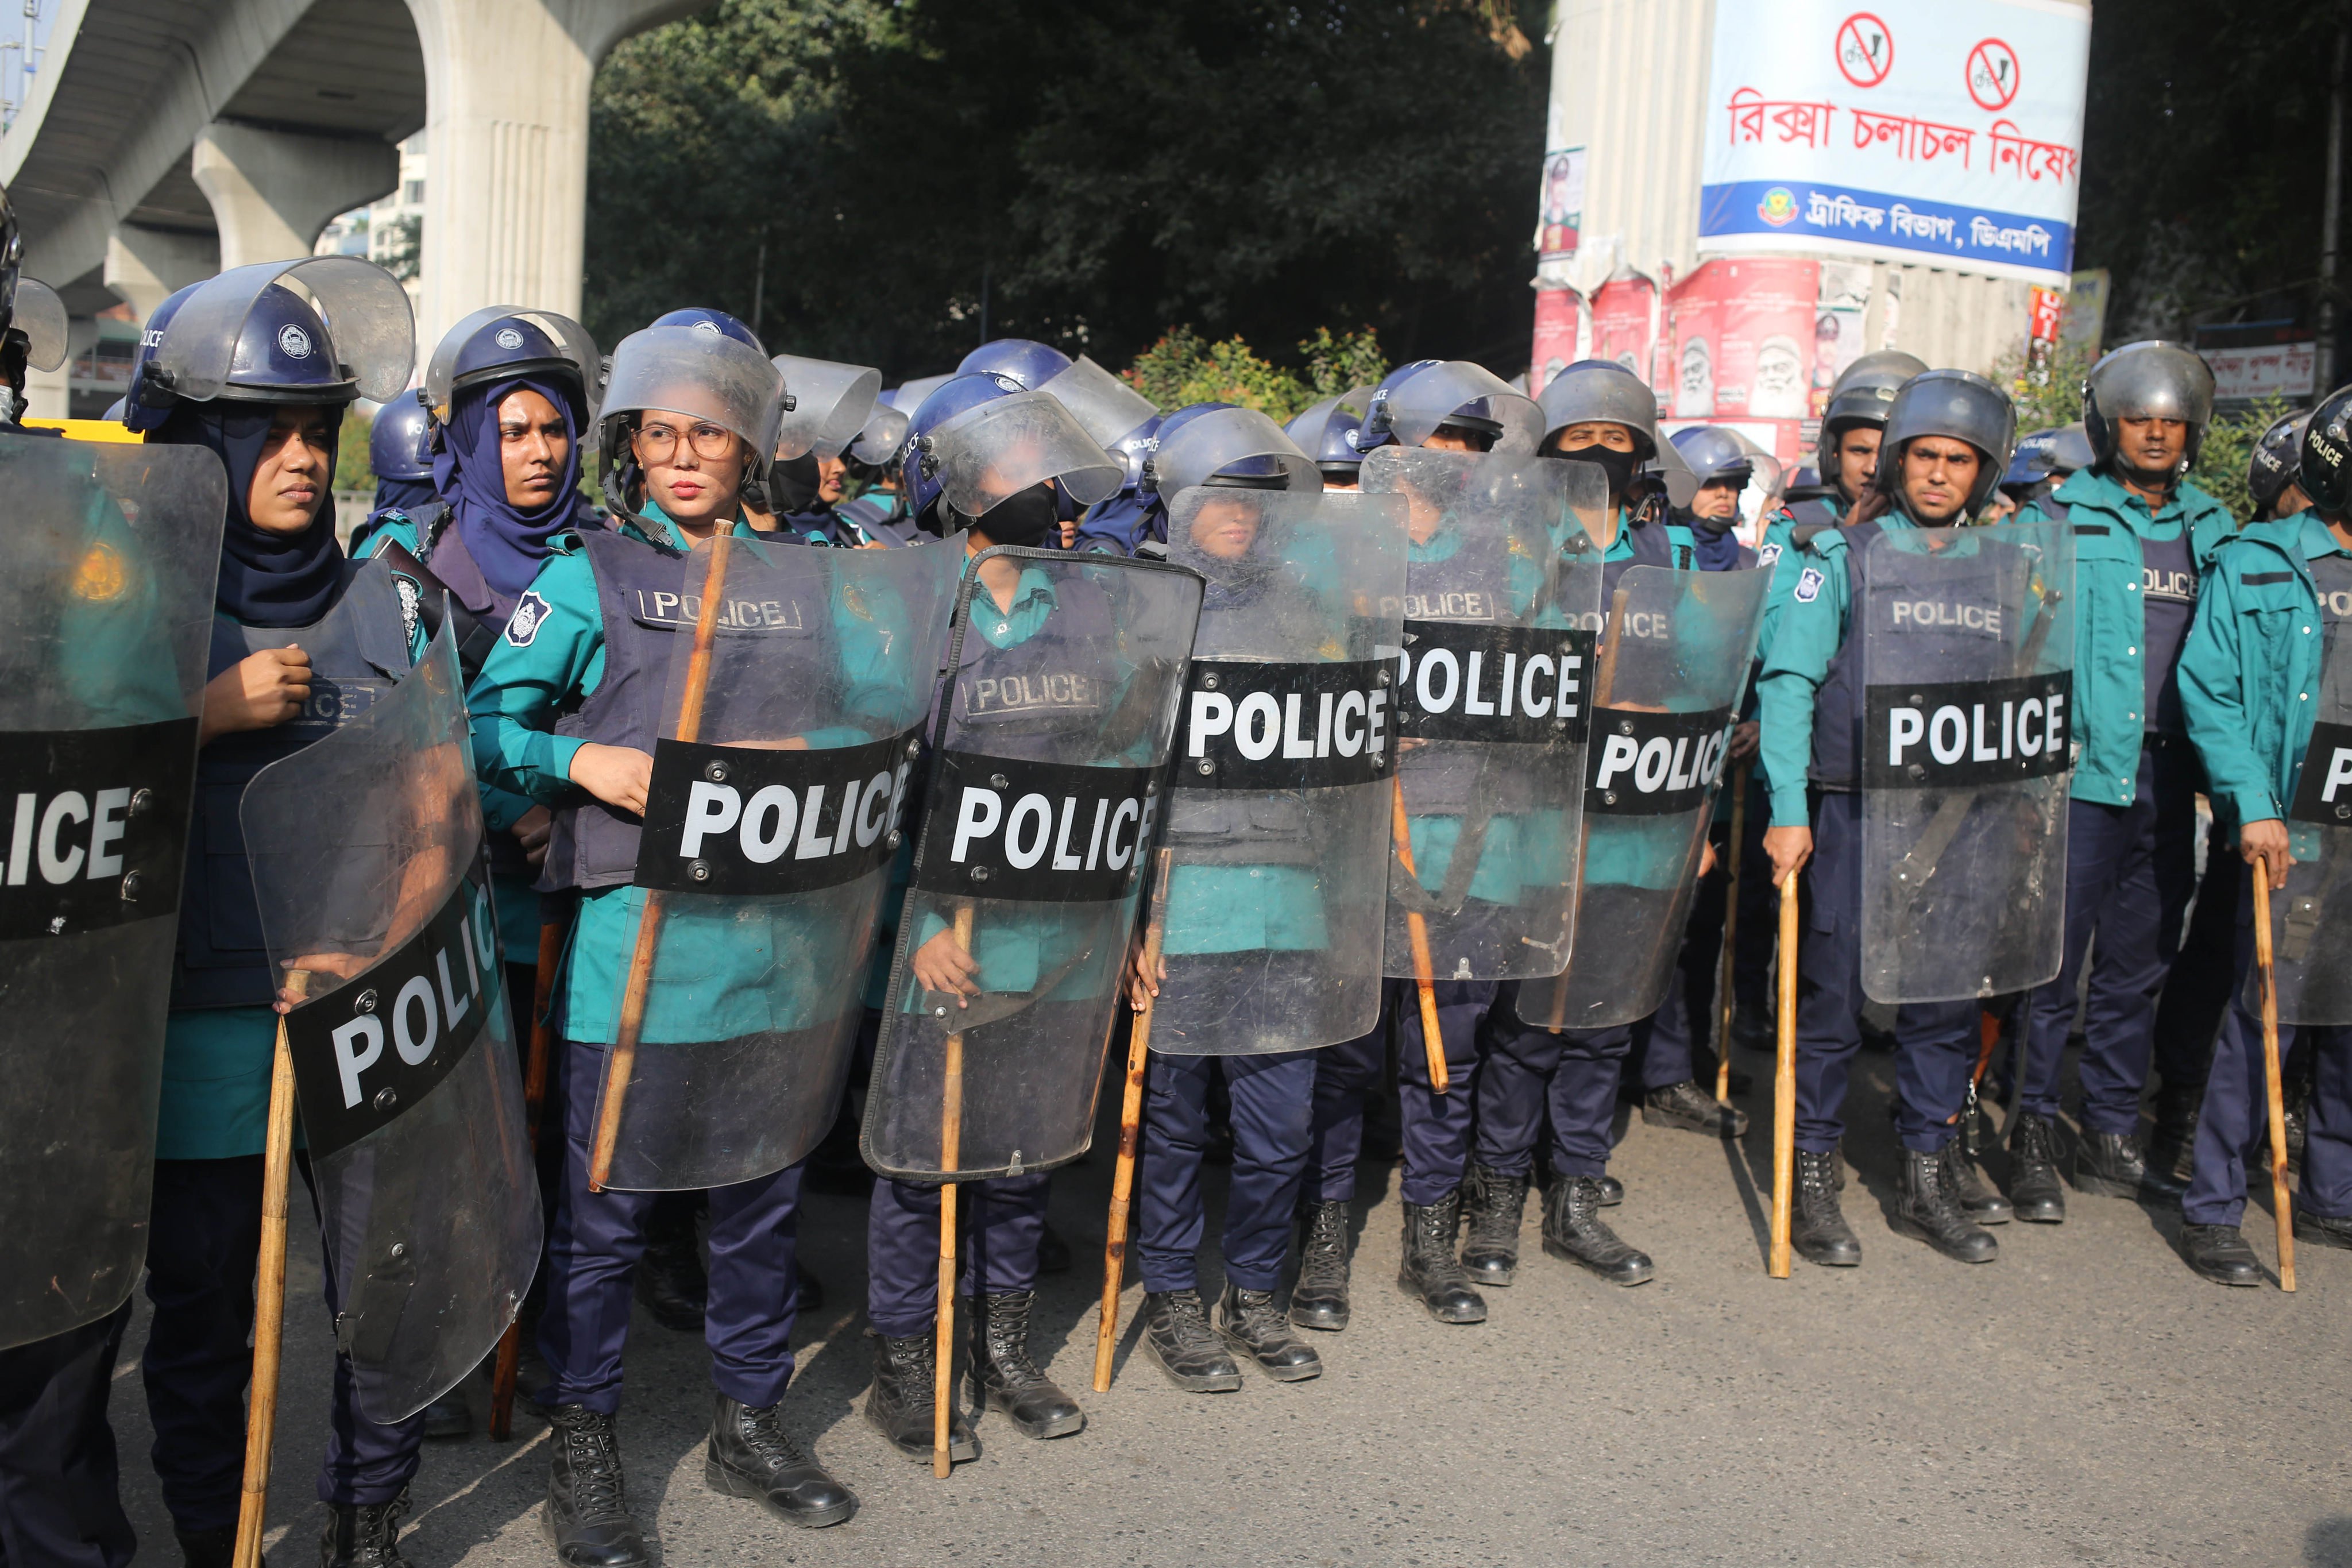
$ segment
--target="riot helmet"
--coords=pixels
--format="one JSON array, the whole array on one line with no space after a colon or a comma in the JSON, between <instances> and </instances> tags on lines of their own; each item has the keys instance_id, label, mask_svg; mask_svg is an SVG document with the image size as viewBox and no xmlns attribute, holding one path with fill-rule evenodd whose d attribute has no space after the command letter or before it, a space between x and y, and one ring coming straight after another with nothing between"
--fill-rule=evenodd
<instances>
[{"instance_id":1,"label":"riot helmet","mask_svg":"<svg viewBox=\"0 0 2352 1568\"><path fill-rule=\"evenodd\" d=\"M1163 416L1155 413L1150 418L1106 446L1106 450L1125 464L1125 474L1121 488L1123 491L1137 491L1141 485L1145 464L1156 448L1158 437L1165 422Z\"/></svg>"},{"instance_id":2,"label":"riot helmet","mask_svg":"<svg viewBox=\"0 0 2352 1568\"><path fill-rule=\"evenodd\" d=\"M2184 345L2153 339L2123 345L2103 356L2093 367L2083 386L2083 424L2099 466L2112 466L2118 454L2115 420L2136 417L2179 420L2188 427L2181 471L2196 464L2210 418L2215 394L2215 377L2201 357Z\"/></svg>"},{"instance_id":3,"label":"riot helmet","mask_svg":"<svg viewBox=\"0 0 2352 1568\"><path fill-rule=\"evenodd\" d=\"M1902 453L1911 440L1930 436L1958 439L1975 448L1980 458L1977 478L1963 505L1962 518L1980 510L2002 478L2011 449L2016 412L2007 394L1984 376L1958 369L1930 369L1905 382L1888 406L1880 458L1872 486L1891 501L1898 500Z\"/></svg>"},{"instance_id":4,"label":"riot helmet","mask_svg":"<svg viewBox=\"0 0 2352 1568\"><path fill-rule=\"evenodd\" d=\"M173 294L152 315L142 336L126 402L125 426L142 434L161 426L174 404L227 401L344 406L360 398L389 403L406 386L414 363L414 322L406 293L391 273L358 257L329 256L242 266Z\"/></svg>"},{"instance_id":5,"label":"riot helmet","mask_svg":"<svg viewBox=\"0 0 2352 1568\"><path fill-rule=\"evenodd\" d=\"M1083 354L1045 383L1041 388L1064 405L1097 444L1108 449L1160 415L1157 406L1131 386Z\"/></svg>"},{"instance_id":6,"label":"riot helmet","mask_svg":"<svg viewBox=\"0 0 2352 1568\"><path fill-rule=\"evenodd\" d=\"M1481 449L1512 452L1533 451L1541 421L1536 404L1484 368L1467 361L1421 360L1395 369L1373 389L1355 443L1360 453L1391 443L1422 447L1442 428L1450 426L1484 444Z\"/></svg>"},{"instance_id":7,"label":"riot helmet","mask_svg":"<svg viewBox=\"0 0 2352 1568\"><path fill-rule=\"evenodd\" d=\"M2018 438L2011 463L2000 481L2001 488L2021 501L2044 494L2075 472L2090 466L2094 459L2084 427L2079 422L2034 431Z\"/></svg>"},{"instance_id":8,"label":"riot helmet","mask_svg":"<svg viewBox=\"0 0 2352 1568\"><path fill-rule=\"evenodd\" d=\"M772 464L787 399L782 376L755 342L707 320L686 324L656 324L624 338L612 355L608 380L600 409L598 478L609 509L644 525L647 521L632 509L632 497L643 479L631 438L643 414L658 411L680 415L723 428L741 441L745 448L744 489L764 480Z\"/></svg>"},{"instance_id":9,"label":"riot helmet","mask_svg":"<svg viewBox=\"0 0 2352 1568\"><path fill-rule=\"evenodd\" d=\"M729 312L705 307L688 307L666 312L649 324L652 328L681 327L726 336L764 355L764 346L750 327Z\"/></svg>"},{"instance_id":10,"label":"riot helmet","mask_svg":"<svg viewBox=\"0 0 2352 1568\"><path fill-rule=\"evenodd\" d=\"M1314 458L1327 486L1357 484L1363 457L1354 437L1361 428L1361 411L1368 405L1372 388L1361 387L1340 396L1324 399L1294 417L1285 428L1286 436Z\"/></svg>"},{"instance_id":11,"label":"riot helmet","mask_svg":"<svg viewBox=\"0 0 2352 1568\"><path fill-rule=\"evenodd\" d=\"M1067 355L1045 343L1022 338L1002 338L990 341L968 353L958 365L955 374L991 374L1003 376L1024 390L1043 391L1051 379L1070 368L1073 363Z\"/></svg>"},{"instance_id":12,"label":"riot helmet","mask_svg":"<svg viewBox=\"0 0 2352 1568\"><path fill-rule=\"evenodd\" d=\"M2294 482L2312 500L2315 507L2332 521L2352 513L2352 385L2337 388L2309 413L2300 447Z\"/></svg>"},{"instance_id":13,"label":"riot helmet","mask_svg":"<svg viewBox=\"0 0 2352 1568\"><path fill-rule=\"evenodd\" d=\"M1818 483L1836 488L1841 467L1838 456L1841 437L1846 430L1864 425L1884 427L1895 394L1904 383L1929 369L1926 362L1903 351L1883 350L1860 355L1837 378L1825 403L1817 450Z\"/></svg>"},{"instance_id":14,"label":"riot helmet","mask_svg":"<svg viewBox=\"0 0 2352 1568\"><path fill-rule=\"evenodd\" d=\"M2255 505L2257 521L2274 517L2277 504L2288 487L2301 487L2301 450L2309 411L2298 411L2280 417L2263 432L2249 451L2247 487Z\"/></svg>"},{"instance_id":15,"label":"riot helmet","mask_svg":"<svg viewBox=\"0 0 2352 1568\"><path fill-rule=\"evenodd\" d=\"M872 410L848 450L854 463L868 469L881 469L889 467L904 439L911 409L898 402L901 389L892 388L878 394Z\"/></svg>"},{"instance_id":16,"label":"riot helmet","mask_svg":"<svg viewBox=\"0 0 2352 1568\"><path fill-rule=\"evenodd\" d=\"M881 373L876 368L792 355L777 355L771 360L782 379L785 395L776 458L788 460L812 455L823 460L836 458L859 437L877 405Z\"/></svg>"},{"instance_id":17,"label":"riot helmet","mask_svg":"<svg viewBox=\"0 0 2352 1568\"><path fill-rule=\"evenodd\" d=\"M1719 481L1732 483L1736 489L1744 489L1755 477L1755 465L1750 448L1733 431L1715 426L1695 426L1676 432L1670 439L1701 487Z\"/></svg>"},{"instance_id":18,"label":"riot helmet","mask_svg":"<svg viewBox=\"0 0 2352 1568\"><path fill-rule=\"evenodd\" d=\"M919 527L942 537L1003 513L999 525L987 528L989 537L1003 543L1034 543L1060 519L1055 490L1081 507L1116 494L1124 468L1088 437L1067 409L1047 394L1025 390L1009 376L983 373L953 376L929 395L911 416L901 457L901 491Z\"/></svg>"},{"instance_id":19,"label":"riot helmet","mask_svg":"<svg viewBox=\"0 0 2352 1568\"><path fill-rule=\"evenodd\" d=\"M1625 426L1633 437L1633 454L1638 462L1647 462L1658 456L1657 405L1654 391L1633 372L1611 360L1589 359L1570 363L1546 384L1538 402L1544 428L1541 447L1548 455L1559 455L1558 437L1569 426L1582 423L1614 423Z\"/></svg>"},{"instance_id":20,"label":"riot helmet","mask_svg":"<svg viewBox=\"0 0 2352 1568\"><path fill-rule=\"evenodd\" d=\"M577 388L583 416L583 436L594 431L603 389L602 366L594 341L580 323L558 312L495 305L471 312L444 335L427 362L423 392L437 425L447 424L455 394L469 387L525 377L552 376Z\"/></svg>"},{"instance_id":21,"label":"riot helmet","mask_svg":"<svg viewBox=\"0 0 2352 1568\"><path fill-rule=\"evenodd\" d=\"M370 468L379 481L430 481L432 478L431 436L433 421L420 395L397 397L382 407L374 417L370 432Z\"/></svg>"},{"instance_id":22,"label":"riot helmet","mask_svg":"<svg viewBox=\"0 0 2352 1568\"><path fill-rule=\"evenodd\" d=\"M1139 490L1157 493L1163 500L1194 486L1280 489L1319 490L1322 481L1313 460L1261 411L1211 401L1174 411L1161 421L1152 450L1145 459Z\"/></svg>"}]
</instances>

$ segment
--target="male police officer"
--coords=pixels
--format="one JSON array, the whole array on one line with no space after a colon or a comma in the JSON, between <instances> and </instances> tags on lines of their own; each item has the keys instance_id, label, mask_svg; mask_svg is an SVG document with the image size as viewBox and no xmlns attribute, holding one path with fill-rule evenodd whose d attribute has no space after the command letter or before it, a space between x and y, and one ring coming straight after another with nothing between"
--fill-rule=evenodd
<instances>
[{"instance_id":1,"label":"male police officer","mask_svg":"<svg viewBox=\"0 0 2352 1568\"><path fill-rule=\"evenodd\" d=\"M2011 1137L2011 1195L2021 1219L2056 1224L2065 1217L2055 1138L2061 1063L2094 933L2080 1071L2080 1138L2073 1174L2080 1191L2110 1195L2178 1195L2182 1186L2169 1171L2149 1167L2139 1152L2139 1103L2152 1049L2156 998L2179 946L2182 915L2193 885L2194 798L2203 780L2185 731L2174 668L2195 607L2198 579L2234 525L2227 508L2187 481L2210 417L2214 380L2200 358L2179 345L2143 341L2112 351L2095 366L2084 386L2084 424L2097 461L2018 517L2072 523L2076 551L2077 595L2074 712L2079 742L2069 823L2064 961L2059 974L2030 998Z\"/></svg>"}]
</instances>

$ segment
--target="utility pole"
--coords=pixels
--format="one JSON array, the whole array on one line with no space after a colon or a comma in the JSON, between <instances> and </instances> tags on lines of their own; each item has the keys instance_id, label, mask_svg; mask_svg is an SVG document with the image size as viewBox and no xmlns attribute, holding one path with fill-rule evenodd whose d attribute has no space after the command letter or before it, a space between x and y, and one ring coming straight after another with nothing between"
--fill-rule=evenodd
<instances>
[{"instance_id":1,"label":"utility pole","mask_svg":"<svg viewBox=\"0 0 2352 1568\"><path fill-rule=\"evenodd\" d=\"M2337 300L2336 287L2341 199L2345 72L2347 50L2347 29L2340 20L2334 43L2329 108L2315 354L2315 396L2323 396L2336 383Z\"/></svg>"}]
</instances>

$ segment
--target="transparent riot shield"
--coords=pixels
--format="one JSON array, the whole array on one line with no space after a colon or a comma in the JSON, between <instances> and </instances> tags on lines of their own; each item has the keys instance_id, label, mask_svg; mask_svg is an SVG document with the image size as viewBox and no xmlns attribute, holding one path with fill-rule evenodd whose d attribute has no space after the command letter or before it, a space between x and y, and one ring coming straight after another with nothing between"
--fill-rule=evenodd
<instances>
[{"instance_id":1,"label":"transparent riot shield","mask_svg":"<svg viewBox=\"0 0 2352 1568\"><path fill-rule=\"evenodd\" d=\"M199 448L100 446L16 434L0 437L0 784L12 805L0 888L0 982L9 1005L0 1015L0 1190L7 1194L7 1223L0 1227L0 1350L60 1333L110 1313L129 1294L144 1257L168 997L226 481L218 459Z\"/></svg>"},{"instance_id":2,"label":"transparent riot shield","mask_svg":"<svg viewBox=\"0 0 2352 1568\"><path fill-rule=\"evenodd\" d=\"M1969 529L1887 531L1870 541L1864 557L1864 585L1853 612L1862 653L1863 879L1861 918L1864 992L1882 1003L1957 1000L2026 990L2057 974L2063 942L2074 639L2073 540L2066 527L2042 523Z\"/></svg>"},{"instance_id":3,"label":"transparent riot shield","mask_svg":"<svg viewBox=\"0 0 2352 1568\"><path fill-rule=\"evenodd\" d=\"M1171 505L1170 559L1208 581L1179 728L1165 837L1171 868L1152 1049L1179 1055L1233 1055L1313 1048L1365 1035L1378 1020L1391 808L1391 652L1400 643L1405 571L1405 502L1398 496L1192 488Z\"/></svg>"},{"instance_id":4,"label":"transparent riot shield","mask_svg":"<svg viewBox=\"0 0 2352 1568\"><path fill-rule=\"evenodd\" d=\"M1424 945L1433 979L1497 980L1552 976L1566 963L1573 933L1590 689L1599 615L1600 575L1567 565L1598 554L1584 522L1606 508L1606 479L1595 466L1542 458L1381 447L1367 457L1360 476L1364 493L1401 495L1408 501L1408 561L1401 649L1395 657L1395 769L1391 782L1392 841L1384 954L1389 975L1416 979Z\"/></svg>"},{"instance_id":5,"label":"transparent riot shield","mask_svg":"<svg viewBox=\"0 0 2352 1568\"><path fill-rule=\"evenodd\" d=\"M677 602L647 608L673 618L678 631L634 879L640 900L636 955L651 960L645 984L618 998L625 1043L633 1006L638 1022L633 1050L611 1053L598 1121L616 1126L606 1185L631 1190L697 1189L751 1180L803 1160L834 1123L845 1089L879 918L932 687L946 649L959 553L946 551L846 551L716 538L681 560Z\"/></svg>"},{"instance_id":6,"label":"transparent riot shield","mask_svg":"<svg viewBox=\"0 0 2352 1568\"><path fill-rule=\"evenodd\" d=\"M971 560L959 596L955 648L942 689L914 877L900 924L861 1142L867 1164L893 1178L962 1181L1064 1164L1087 1148L1107 1040L1121 1002L1122 973L1160 818L1165 771L1202 600L1202 580L1188 570L1145 561L999 547Z\"/></svg>"},{"instance_id":7,"label":"transparent riot shield","mask_svg":"<svg viewBox=\"0 0 2352 1568\"><path fill-rule=\"evenodd\" d=\"M2323 598L2324 660L2315 698L2313 731L2288 812L2289 847L2294 858L2284 891L2271 896L2273 961L2281 1024L2337 1026L2352 1023L2352 964L2345 961L2343 937L2352 931L2352 629L2338 607L2352 605L2352 564L2336 555L2314 560L2310 566ZM2249 963L2244 1005L2259 1018L2262 1003L2259 971Z\"/></svg>"},{"instance_id":8,"label":"transparent riot shield","mask_svg":"<svg viewBox=\"0 0 2352 1568\"><path fill-rule=\"evenodd\" d=\"M1759 634L1770 573L1759 570L1705 573L1642 565L1626 569L1611 595L1595 671L1577 939L1565 971L1554 979L1523 984L1517 1005L1523 1021L1555 1029L1603 1027L1639 1020L1657 1011L1671 982Z\"/></svg>"},{"instance_id":9,"label":"transparent riot shield","mask_svg":"<svg viewBox=\"0 0 2352 1568\"><path fill-rule=\"evenodd\" d=\"M256 775L239 805L266 949L285 980L286 1033L338 1310L337 1342L351 1361L357 1406L375 1422L395 1422L421 1408L477 1366L514 1316L538 1263L541 1215L498 943L463 690L450 627L446 626L416 668L361 716Z\"/></svg>"}]
</instances>

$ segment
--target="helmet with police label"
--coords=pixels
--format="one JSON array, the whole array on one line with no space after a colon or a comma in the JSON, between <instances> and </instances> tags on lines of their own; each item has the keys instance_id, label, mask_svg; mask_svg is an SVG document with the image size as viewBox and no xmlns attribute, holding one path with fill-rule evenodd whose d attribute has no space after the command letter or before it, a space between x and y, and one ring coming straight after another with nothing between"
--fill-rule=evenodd
<instances>
[{"instance_id":1,"label":"helmet with police label","mask_svg":"<svg viewBox=\"0 0 2352 1568\"><path fill-rule=\"evenodd\" d=\"M1542 417L1535 402L1471 361L1415 361L1391 372L1372 391L1355 445L1360 453L1392 442L1408 447L1423 447L1442 428L1451 427L1482 442L1484 448L1512 453L1534 450Z\"/></svg>"},{"instance_id":2,"label":"helmet with police label","mask_svg":"<svg viewBox=\"0 0 2352 1568\"><path fill-rule=\"evenodd\" d=\"M1124 467L1090 438L1067 409L1047 394L1024 389L1008 375L979 373L952 376L926 397L910 417L901 458L901 489L912 515L922 521L937 502L940 510L933 523L940 533L955 531L984 517L993 507L1051 479L1077 506L1091 505L1118 492Z\"/></svg>"},{"instance_id":3,"label":"helmet with police label","mask_svg":"<svg viewBox=\"0 0 2352 1568\"><path fill-rule=\"evenodd\" d=\"M142 338L126 402L125 425L141 433L160 426L175 404L228 400L274 404L347 405L359 398L388 403L406 386L414 363L414 320L406 295L398 280L380 267L357 257L328 256L241 266L174 294L152 316Z\"/></svg>"},{"instance_id":4,"label":"helmet with police label","mask_svg":"<svg viewBox=\"0 0 2352 1568\"><path fill-rule=\"evenodd\" d=\"M2020 490L2053 480L2062 480L2095 461L2084 426L2079 422L2034 431L2018 438L2010 465L2000 482L2005 489Z\"/></svg>"},{"instance_id":5,"label":"helmet with police label","mask_svg":"<svg viewBox=\"0 0 2352 1568\"><path fill-rule=\"evenodd\" d=\"M2007 393L1980 374L1958 369L1930 369L1905 382L1888 406L1880 459L1872 483L1885 494L1894 495L1903 450L1910 441L1934 436L1959 440L1975 448L1980 458L1978 475L1965 504L1968 513L1981 508L2002 478L2011 452L2016 411Z\"/></svg>"},{"instance_id":6,"label":"helmet with police label","mask_svg":"<svg viewBox=\"0 0 2352 1568\"><path fill-rule=\"evenodd\" d=\"M2270 517L2285 489L2300 483L2301 450L2310 411L2297 411L2273 421L2250 447L2247 478L2249 495L2257 507L2257 517Z\"/></svg>"},{"instance_id":7,"label":"helmet with police label","mask_svg":"<svg viewBox=\"0 0 2352 1568\"><path fill-rule=\"evenodd\" d=\"M380 408L370 428L370 468L378 480L430 480L433 477L431 438L433 422L421 394L398 397Z\"/></svg>"},{"instance_id":8,"label":"helmet with police label","mask_svg":"<svg viewBox=\"0 0 2352 1568\"><path fill-rule=\"evenodd\" d=\"M2105 354L2093 367L2084 384L2083 423L2097 461L2109 463L2117 454L2116 421L2127 418L2152 418L2181 421L2188 428L2182 464L2184 469L2196 464L2212 413L2216 382L2209 366L2193 350L2175 342L2147 340L2126 344Z\"/></svg>"},{"instance_id":9,"label":"helmet with police label","mask_svg":"<svg viewBox=\"0 0 2352 1568\"><path fill-rule=\"evenodd\" d=\"M1067 355L1045 343L1023 338L995 338L969 353L958 365L955 374L991 374L1003 376L1024 390L1044 390L1047 382L1072 366L1073 361Z\"/></svg>"},{"instance_id":10,"label":"helmet with police label","mask_svg":"<svg viewBox=\"0 0 2352 1568\"><path fill-rule=\"evenodd\" d=\"M1168 499L1184 489L1199 486L1277 489L1320 489L1321 478L1313 460L1263 412L1220 402L1206 402L1179 409L1162 419L1139 488Z\"/></svg>"},{"instance_id":11,"label":"helmet with police label","mask_svg":"<svg viewBox=\"0 0 2352 1568\"><path fill-rule=\"evenodd\" d=\"M2307 415L2294 481L2321 511L2335 519L2352 511L2352 384L2335 390Z\"/></svg>"},{"instance_id":12,"label":"helmet with police label","mask_svg":"<svg viewBox=\"0 0 2352 1568\"><path fill-rule=\"evenodd\" d=\"M1164 423L1164 416L1155 413L1150 418L1106 446L1106 450L1126 466L1121 489L1131 491L1140 489L1145 465L1156 448L1158 437Z\"/></svg>"},{"instance_id":13,"label":"helmet with police label","mask_svg":"<svg viewBox=\"0 0 2352 1568\"><path fill-rule=\"evenodd\" d=\"M696 322L651 326L625 337L614 350L600 409L599 479L609 504L619 510L635 478L635 458L631 435L644 413L668 412L722 428L738 437L746 450L746 487L763 480L771 468L787 402L782 377L755 342L716 327Z\"/></svg>"},{"instance_id":14,"label":"helmet with police label","mask_svg":"<svg viewBox=\"0 0 2352 1568\"><path fill-rule=\"evenodd\" d=\"M455 394L468 387L530 375L553 376L569 382L580 391L585 431L595 427L602 390L602 367L595 341L579 322L558 312L495 305L470 313L445 334L427 361L423 391L436 420L446 423Z\"/></svg>"}]
</instances>

